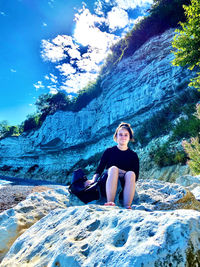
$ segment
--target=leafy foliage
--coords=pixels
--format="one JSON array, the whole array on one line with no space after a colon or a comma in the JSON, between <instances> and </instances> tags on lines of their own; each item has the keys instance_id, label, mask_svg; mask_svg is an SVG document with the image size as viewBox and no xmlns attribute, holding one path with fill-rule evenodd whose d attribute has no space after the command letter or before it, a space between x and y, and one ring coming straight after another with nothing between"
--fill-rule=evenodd
<instances>
[{"instance_id":1,"label":"leafy foliage","mask_svg":"<svg viewBox=\"0 0 200 267\"><path fill-rule=\"evenodd\" d=\"M177 150L176 148L172 147L170 143L168 142L167 142L162 145L159 145L155 148L149 153L150 158L160 167L171 166L169 165L178 164L185 164L187 159L186 153L183 151Z\"/></svg>"},{"instance_id":2,"label":"leafy foliage","mask_svg":"<svg viewBox=\"0 0 200 267\"><path fill-rule=\"evenodd\" d=\"M58 92L57 94L52 94L54 95L48 94L44 94L40 96L39 97L35 103L37 107L37 112L41 115L39 119L39 124L40 126L45 119L46 119L47 115L51 115L55 113L55 112L59 110L63 110L63 111L68 109L71 103L69 98L66 94L62 92Z\"/></svg>"},{"instance_id":3,"label":"leafy foliage","mask_svg":"<svg viewBox=\"0 0 200 267\"><path fill-rule=\"evenodd\" d=\"M183 146L190 159L188 162L188 164L190 168L195 175L199 175L200 173L200 147L199 138L197 137L195 138L191 138L191 139L190 143L185 140L182 143ZM200 104L197 104L197 108L196 106L197 111L196 115L198 119L198 121L200 126ZM199 134L200 136L200 131Z\"/></svg>"},{"instance_id":4,"label":"leafy foliage","mask_svg":"<svg viewBox=\"0 0 200 267\"><path fill-rule=\"evenodd\" d=\"M77 97L74 98L72 103L70 107L70 109L74 111L78 111L85 107L88 103L96 97L99 96L102 90L101 89L101 80L99 76L95 82L90 82L87 87L86 87L79 91Z\"/></svg>"},{"instance_id":5,"label":"leafy foliage","mask_svg":"<svg viewBox=\"0 0 200 267\"><path fill-rule=\"evenodd\" d=\"M183 7L185 11L187 18L187 22L180 22L182 29L177 29L176 31L178 34L173 39L172 46L178 50L174 51L175 58L172 63L176 66L187 66L191 71L195 66L200 67L200 0L191 0L191 5L188 6L184 5ZM198 72L197 77L193 79L189 85L200 89L200 72Z\"/></svg>"},{"instance_id":6,"label":"leafy foliage","mask_svg":"<svg viewBox=\"0 0 200 267\"><path fill-rule=\"evenodd\" d=\"M192 136L193 137L197 136L200 131L200 124L198 118L194 117L196 116L192 116L186 119L184 118L181 118L179 122L173 129L173 133L171 139L172 140L177 140L181 138L188 138Z\"/></svg>"},{"instance_id":7,"label":"leafy foliage","mask_svg":"<svg viewBox=\"0 0 200 267\"><path fill-rule=\"evenodd\" d=\"M1 139L6 137L13 136L18 136L21 132L21 128L18 126L10 126L6 120L4 120L0 122L0 137Z\"/></svg>"},{"instance_id":8,"label":"leafy foliage","mask_svg":"<svg viewBox=\"0 0 200 267\"><path fill-rule=\"evenodd\" d=\"M194 137L198 132L199 127L195 117L192 115L195 111L195 104L199 101L200 97L200 93L195 90L186 90L167 105L163 106L163 108L159 111L154 114L149 118L143 122L142 126L136 131L135 136L136 141L138 141L143 145L147 144L151 139L165 134L169 134L170 131L172 131L172 136L171 141L175 140L179 140L184 137L189 137L188 133L191 129ZM189 117L188 120L181 119L174 127L172 121L177 118L180 114L184 114ZM183 124L186 126L182 129ZM191 118L193 120L190 122Z\"/></svg>"},{"instance_id":9,"label":"leafy foliage","mask_svg":"<svg viewBox=\"0 0 200 267\"><path fill-rule=\"evenodd\" d=\"M32 115L28 115L26 120L24 121L23 126L23 131L25 132L35 129L39 128L41 124L40 121L40 115L38 114L34 114Z\"/></svg>"}]
</instances>

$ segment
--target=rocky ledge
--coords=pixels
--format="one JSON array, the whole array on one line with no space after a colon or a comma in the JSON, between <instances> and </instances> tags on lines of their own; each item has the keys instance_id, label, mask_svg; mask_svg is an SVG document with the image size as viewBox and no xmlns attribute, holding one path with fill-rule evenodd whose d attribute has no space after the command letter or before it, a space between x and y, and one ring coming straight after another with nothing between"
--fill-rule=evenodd
<instances>
[{"instance_id":1,"label":"rocky ledge","mask_svg":"<svg viewBox=\"0 0 200 267\"><path fill-rule=\"evenodd\" d=\"M127 210L120 206L112 207L102 206L103 200L85 205L74 196L69 194L67 187L61 186L47 188L42 192L34 192L16 206L1 213L0 218L0 248L1 266L90 266L133 266L137 267L168 266L200 266L200 203L190 191L180 185L151 180L137 182L137 193L131 210Z\"/></svg>"}]
</instances>

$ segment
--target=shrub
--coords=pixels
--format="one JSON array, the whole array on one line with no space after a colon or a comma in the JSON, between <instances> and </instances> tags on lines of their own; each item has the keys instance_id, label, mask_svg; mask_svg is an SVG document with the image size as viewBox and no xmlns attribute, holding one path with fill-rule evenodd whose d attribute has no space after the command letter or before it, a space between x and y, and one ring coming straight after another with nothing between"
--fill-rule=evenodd
<instances>
[{"instance_id":1,"label":"shrub","mask_svg":"<svg viewBox=\"0 0 200 267\"><path fill-rule=\"evenodd\" d=\"M158 145L156 148L152 149L150 153L149 154L150 158L160 167L171 166L169 165L180 164L185 164L187 160L186 152L178 150L171 147L169 142L167 142L162 145Z\"/></svg>"},{"instance_id":2,"label":"shrub","mask_svg":"<svg viewBox=\"0 0 200 267\"><path fill-rule=\"evenodd\" d=\"M181 118L179 122L177 124L173 129L173 133L171 139L172 140L177 140L183 138L188 138L192 136L193 137L197 136L200 131L200 124L198 119L194 116L192 116L187 119Z\"/></svg>"},{"instance_id":3,"label":"shrub","mask_svg":"<svg viewBox=\"0 0 200 267\"><path fill-rule=\"evenodd\" d=\"M2 121L0 123L0 137L1 139L12 136L18 136L21 132L21 128L18 126L10 126L6 120Z\"/></svg>"},{"instance_id":4,"label":"shrub","mask_svg":"<svg viewBox=\"0 0 200 267\"><path fill-rule=\"evenodd\" d=\"M146 145L151 139L162 135L167 134L171 131L173 132L173 138L171 138L171 141L180 139L184 137L189 137L187 130L190 129L194 137L199 131L199 125L196 118L193 114L195 111L195 104L200 98L200 94L198 91L189 89L185 91L168 104L164 106L160 111L158 111L145 121L143 121L142 125L136 130L135 135L135 140L139 142L143 145ZM185 123L184 119L180 119L181 122L175 126L172 125L172 121L177 118L181 114L186 114L189 118ZM181 123L186 125L182 130Z\"/></svg>"},{"instance_id":5,"label":"shrub","mask_svg":"<svg viewBox=\"0 0 200 267\"><path fill-rule=\"evenodd\" d=\"M90 82L86 87L79 91L77 96L73 99L73 103L71 104L70 109L74 111L78 111L80 110L90 103L95 97L99 96L102 90L101 87L101 80L99 76L95 82Z\"/></svg>"},{"instance_id":6,"label":"shrub","mask_svg":"<svg viewBox=\"0 0 200 267\"><path fill-rule=\"evenodd\" d=\"M39 118L40 120L40 115L38 114L34 114L32 115L28 115L26 120L24 121L23 126L23 131L25 132L35 129L39 128L40 124Z\"/></svg>"},{"instance_id":7,"label":"shrub","mask_svg":"<svg viewBox=\"0 0 200 267\"><path fill-rule=\"evenodd\" d=\"M195 138L191 138L190 143L185 140L182 143L183 147L185 150L190 159L188 162L187 162L194 175L199 175L200 173L200 147L199 138L197 137ZM200 124L200 104L197 104L196 108L197 110L196 117L198 118L199 126Z\"/></svg>"}]
</instances>

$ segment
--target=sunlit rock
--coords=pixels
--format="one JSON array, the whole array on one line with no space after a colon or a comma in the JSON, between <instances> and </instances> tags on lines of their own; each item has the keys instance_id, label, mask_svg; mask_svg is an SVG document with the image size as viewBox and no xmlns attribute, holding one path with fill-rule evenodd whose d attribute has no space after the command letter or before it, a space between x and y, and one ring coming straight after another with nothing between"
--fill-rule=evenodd
<instances>
[{"instance_id":1,"label":"sunlit rock","mask_svg":"<svg viewBox=\"0 0 200 267\"><path fill-rule=\"evenodd\" d=\"M176 179L176 183L181 185L185 187L192 192L192 193L195 197L196 199L200 201L200 175L196 176L188 175L183 175L185 176L180 176L180 177Z\"/></svg>"},{"instance_id":2,"label":"sunlit rock","mask_svg":"<svg viewBox=\"0 0 200 267\"><path fill-rule=\"evenodd\" d=\"M59 231L65 224L67 228L60 231L72 241L69 246L73 245L74 237L71 240L69 229L78 235L79 231L84 235L85 231L82 227L85 221L85 225L89 225L90 221L86 222L83 214L92 213L91 225L98 219L99 225L107 221L108 225L112 220L114 224L112 235L108 237L114 240L117 233L121 231L125 232L126 227L121 229L114 221L125 221L121 224L125 224L127 218L127 226L130 222L129 230L132 234L131 228L140 227L139 216L146 217L151 216L150 221L144 221L143 229L152 227L149 224L152 219L160 216L166 220L166 225L162 226L162 220L158 218L159 224L157 237L162 231L162 227L167 227L167 219L173 221L172 217L180 216L180 231L184 231L181 225L184 219L183 215L184 213L190 222L191 214L200 214L199 212L195 213L195 210L200 211L200 203L196 200L192 194L179 185L150 180L138 182L136 187L137 193L137 197L133 200L132 210L125 210L120 202L116 199L117 206L113 208L111 207L103 207L104 201L103 199L84 205L77 197L69 194L67 188L61 187L56 189L52 187L50 190L38 193L33 193L15 207L0 214L0 255L1 259L8 253L2 264L7 267L13 262L19 266L24 260L18 253L24 254L24 257L28 257L24 262L27 263L29 259L33 266L37 266L37 261L45 264L40 253L36 256L35 252L30 255L22 252L26 250L28 254L30 250L24 245L27 241L18 241L23 237L16 239L20 236L25 236L36 249L40 250L40 243L42 247L41 252L51 258L51 254L47 254L52 252L49 241L59 238L63 241L56 247L57 251L53 248L55 255L59 253L62 246L66 244ZM30 232L34 224L41 228L45 231L38 233L38 230L33 230L35 233ZM112 231L109 225L108 228L94 233L100 236L105 234L104 231ZM57 213L51 213L49 218L41 219L57 208L64 210ZM49 233L47 225L52 222L52 216L56 220L54 229L49 225ZM17 245L14 249L9 250L15 240ZM71 260L76 262L76 256L68 256ZM166 244L161 242L160 245L163 251L165 248ZM134 238L131 233L131 238L128 234L126 239ZM64 211L71 206L69 213ZM78 260L78 264L82 265L82 261ZM186 209L183 211L177 211L177 209ZM110 211L112 217L107 217ZM193 213L187 209L193 209ZM128 246L126 251L128 254L129 246ZM68 262L64 256L63 260ZM134 225L134 215L136 220ZM116 245L117 249L121 246ZM96 258L95 253L92 257ZM54 237L57 232L58 236ZM39 242L37 246L35 242ZM58 257L62 257L62 253ZM186 224L189 223L186 219ZM100 247L102 240L99 244Z\"/></svg>"},{"instance_id":3,"label":"sunlit rock","mask_svg":"<svg viewBox=\"0 0 200 267\"><path fill-rule=\"evenodd\" d=\"M12 244L16 239L19 236L25 231L32 225L43 217L47 215L51 210L58 208L66 208L70 206L76 205L80 205L83 203L74 196L69 197L69 193L67 189L63 187L57 189L49 188L49 190L44 192L36 192L28 196L25 200L21 202L16 206L1 213L0 214L0 261Z\"/></svg>"},{"instance_id":4,"label":"sunlit rock","mask_svg":"<svg viewBox=\"0 0 200 267\"><path fill-rule=\"evenodd\" d=\"M17 239L5 257L2 263L3 267L10 266L30 266L108 266L131 266L138 267L143 266L147 267L160 266L199 266L200 262L200 213L192 210L160 211L150 212L138 210L127 210L116 207L106 207L95 205L80 207L71 207L67 209L59 209L53 211L30 228L22 235Z\"/></svg>"},{"instance_id":5,"label":"sunlit rock","mask_svg":"<svg viewBox=\"0 0 200 267\"><path fill-rule=\"evenodd\" d=\"M185 175L183 176L181 176L176 179L176 183L177 183L185 187L191 186L192 184L196 183L200 185L200 174L199 176Z\"/></svg>"}]
</instances>

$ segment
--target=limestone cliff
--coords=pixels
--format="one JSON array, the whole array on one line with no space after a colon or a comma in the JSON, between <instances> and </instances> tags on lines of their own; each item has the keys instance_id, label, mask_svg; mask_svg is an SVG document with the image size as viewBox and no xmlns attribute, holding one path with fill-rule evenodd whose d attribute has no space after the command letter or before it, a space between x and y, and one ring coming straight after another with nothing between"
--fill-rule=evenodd
<instances>
[{"instance_id":1,"label":"limestone cliff","mask_svg":"<svg viewBox=\"0 0 200 267\"><path fill-rule=\"evenodd\" d=\"M131 123L135 130L151 115L161 109L162 106L167 103L186 89L192 73L185 68L175 67L171 66L171 60L173 59L171 41L174 35L174 29L170 29L161 35L154 37L147 42L130 57L121 61L112 72L105 74L102 81L102 86L103 90L100 96L91 101L85 108L78 112L58 112L53 115L47 117L41 128L28 134L23 134L18 137L7 138L0 141L0 160L1 174L23 177L33 177L39 179L43 179L56 180L60 182L68 182L67 174L71 172L79 163L87 169L93 171L102 152L108 147L114 145L112 138L113 133L119 122L124 121ZM135 147L143 163L146 161L148 148L139 148ZM185 168L178 168L178 176L187 173L189 169ZM145 178L145 171L144 164L142 164L141 178ZM178 167L173 167L174 169L168 169L165 174L169 176L169 171L174 171ZM158 171L154 178L158 178L160 174ZM152 177L155 172L151 173L146 172Z\"/></svg>"}]
</instances>

